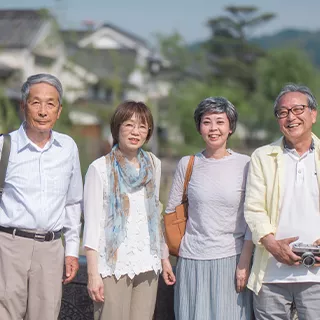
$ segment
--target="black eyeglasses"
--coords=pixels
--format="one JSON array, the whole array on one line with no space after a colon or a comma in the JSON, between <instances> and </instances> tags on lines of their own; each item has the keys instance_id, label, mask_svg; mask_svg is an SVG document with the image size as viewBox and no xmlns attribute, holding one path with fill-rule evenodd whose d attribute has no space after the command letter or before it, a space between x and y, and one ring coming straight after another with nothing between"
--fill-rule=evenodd
<instances>
[{"instance_id":1,"label":"black eyeglasses","mask_svg":"<svg viewBox=\"0 0 320 320\"><path fill-rule=\"evenodd\" d=\"M282 119L287 117L288 116L290 111L295 115L299 115L302 114L307 106L308 105L297 105L289 109L285 108L280 108L275 110L275 115L278 119Z\"/></svg>"}]
</instances>

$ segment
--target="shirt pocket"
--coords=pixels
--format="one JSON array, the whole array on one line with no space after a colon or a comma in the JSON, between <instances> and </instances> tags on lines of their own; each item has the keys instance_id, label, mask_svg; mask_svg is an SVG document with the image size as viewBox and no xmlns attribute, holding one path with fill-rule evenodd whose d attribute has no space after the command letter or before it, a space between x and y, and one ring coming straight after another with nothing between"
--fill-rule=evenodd
<instances>
[{"instance_id":1,"label":"shirt pocket","mask_svg":"<svg viewBox=\"0 0 320 320\"><path fill-rule=\"evenodd\" d=\"M70 181L71 173L70 171L64 170L62 169L64 168L56 168L58 169L51 170L47 173L46 178L47 176L47 191L55 195L63 196L67 193Z\"/></svg>"}]
</instances>

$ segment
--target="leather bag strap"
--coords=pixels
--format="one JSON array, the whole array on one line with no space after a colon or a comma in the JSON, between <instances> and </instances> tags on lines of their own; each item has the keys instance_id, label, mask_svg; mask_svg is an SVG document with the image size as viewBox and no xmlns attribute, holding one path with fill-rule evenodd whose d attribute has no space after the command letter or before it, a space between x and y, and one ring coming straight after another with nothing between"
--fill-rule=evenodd
<instances>
[{"instance_id":1,"label":"leather bag strap","mask_svg":"<svg viewBox=\"0 0 320 320\"><path fill-rule=\"evenodd\" d=\"M0 166L0 203L2 196L4 187L5 179L8 163L10 153L11 145L11 139L10 135L3 135L3 146L1 155Z\"/></svg>"},{"instance_id":2,"label":"leather bag strap","mask_svg":"<svg viewBox=\"0 0 320 320\"><path fill-rule=\"evenodd\" d=\"M183 191L182 202L183 203L187 201L187 187L190 180L192 174L193 166L195 158L195 155L191 155L189 159L189 160L185 176Z\"/></svg>"}]
</instances>

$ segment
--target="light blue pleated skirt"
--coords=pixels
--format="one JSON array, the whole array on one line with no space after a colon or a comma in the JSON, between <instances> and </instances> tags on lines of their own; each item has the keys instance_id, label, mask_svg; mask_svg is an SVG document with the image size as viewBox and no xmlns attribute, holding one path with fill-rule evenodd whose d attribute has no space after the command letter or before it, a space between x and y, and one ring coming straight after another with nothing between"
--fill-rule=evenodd
<instances>
[{"instance_id":1,"label":"light blue pleated skirt","mask_svg":"<svg viewBox=\"0 0 320 320\"><path fill-rule=\"evenodd\" d=\"M247 289L240 293L236 293L235 280L235 272L239 256L235 256L220 259L208 260L196 260L179 258L176 269L176 281L174 295L175 320L249 320L253 319L252 302L252 295L251 291Z\"/></svg>"}]
</instances>

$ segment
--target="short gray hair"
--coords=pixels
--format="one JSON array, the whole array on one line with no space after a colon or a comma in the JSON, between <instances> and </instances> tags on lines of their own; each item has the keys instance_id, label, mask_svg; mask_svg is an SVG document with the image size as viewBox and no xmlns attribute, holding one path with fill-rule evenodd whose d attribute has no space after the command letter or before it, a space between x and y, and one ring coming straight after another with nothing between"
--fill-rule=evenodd
<instances>
[{"instance_id":1,"label":"short gray hair","mask_svg":"<svg viewBox=\"0 0 320 320\"><path fill-rule=\"evenodd\" d=\"M230 101L223 97L208 97L200 102L194 112L194 119L198 132L200 132L200 128L201 120L204 114L211 113L209 114L216 113L225 113L228 119L230 124L230 128L232 132L230 135L235 132L238 118L238 114L235 107Z\"/></svg>"},{"instance_id":2,"label":"short gray hair","mask_svg":"<svg viewBox=\"0 0 320 320\"><path fill-rule=\"evenodd\" d=\"M30 87L35 84L41 83L45 83L51 85L56 88L57 92L58 90L59 98L58 99L61 106L62 102L63 91L61 82L54 76L50 74L46 74L42 73L44 74L39 74L33 75L27 78L26 82L22 85L21 92L21 98L24 104L25 102L26 104L30 91Z\"/></svg>"},{"instance_id":3,"label":"short gray hair","mask_svg":"<svg viewBox=\"0 0 320 320\"><path fill-rule=\"evenodd\" d=\"M316 110L317 108L317 102L314 96L311 91L307 86L295 84L293 83L289 83L284 86L281 90L274 103L274 111L275 113L279 105L280 100L282 96L288 93L294 92L298 92L303 94L307 97L308 101L308 107L312 110Z\"/></svg>"}]
</instances>

